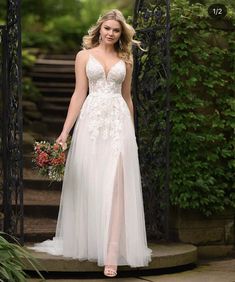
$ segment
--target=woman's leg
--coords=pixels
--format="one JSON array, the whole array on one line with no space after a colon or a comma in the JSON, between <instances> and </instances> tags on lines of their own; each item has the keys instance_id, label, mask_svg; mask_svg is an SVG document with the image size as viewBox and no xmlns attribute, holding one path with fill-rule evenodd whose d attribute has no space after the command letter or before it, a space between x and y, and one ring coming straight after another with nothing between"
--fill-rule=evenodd
<instances>
[{"instance_id":1,"label":"woman's leg","mask_svg":"<svg viewBox=\"0 0 235 282\"><path fill-rule=\"evenodd\" d=\"M109 227L109 238L107 251L107 255L105 265L114 266L112 267L115 271L117 268L118 259L120 254L120 242L121 232L123 231L124 223L124 188L123 169L123 165L121 155L119 157L115 178L113 194L112 201L112 205L110 222Z\"/></svg>"}]
</instances>

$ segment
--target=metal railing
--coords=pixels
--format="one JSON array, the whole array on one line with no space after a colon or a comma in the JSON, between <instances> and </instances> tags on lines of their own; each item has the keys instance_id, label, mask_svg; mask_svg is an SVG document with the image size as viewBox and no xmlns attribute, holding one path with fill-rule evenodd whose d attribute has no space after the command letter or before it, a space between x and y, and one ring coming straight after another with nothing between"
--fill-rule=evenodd
<instances>
[{"instance_id":1,"label":"metal railing","mask_svg":"<svg viewBox=\"0 0 235 282\"><path fill-rule=\"evenodd\" d=\"M163 239L168 240L169 202L169 174L170 170L169 155L170 125L169 119L170 107L170 93L169 89L170 79L170 54L169 50L170 32L170 0L136 0L133 21L133 25L136 30L137 35L137 39L141 41L144 52L138 48L134 48L133 93L133 97L135 108L135 123L138 147L139 147L140 164L141 170L147 233L148 237L159 240Z\"/></svg>"},{"instance_id":2,"label":"metal railing","mask_svg":"<svg viewBox=\"0 0 235 282\"><path fill-rule=\"evenodd\" d=\"M6 25L0 27L1 45L1 53L0 57L1 75L0 81L1 91L1 133L0 138L1 142L0 147L1 164L0 183L1 211L4 217L3 226L3 231L18 238L21 243L23 243L23 167L22 144L22 134L23 130L22 119L22 107L21 84L21 36L20 13L20 0L7 0L7 18Z\"/></svg>"}]
</instances>

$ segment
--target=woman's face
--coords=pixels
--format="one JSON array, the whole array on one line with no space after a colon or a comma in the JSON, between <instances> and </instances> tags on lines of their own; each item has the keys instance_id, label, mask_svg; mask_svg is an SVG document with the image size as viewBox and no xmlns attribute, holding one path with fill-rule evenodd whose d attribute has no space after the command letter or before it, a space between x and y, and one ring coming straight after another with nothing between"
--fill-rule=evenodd
<instances>
[{"instance_id":1,"label":"woman's face","mask_svg":"<svg viewBox=\"0 0 235 282\"><path fill-rule=\"evenodd\" d=\"M115 44L119 39L121 35L121 25L118 21L114 20L108 20L102 23L100 30L100 34L102 38L102 42L106 44Z\"/></svg>"}]
</instances>

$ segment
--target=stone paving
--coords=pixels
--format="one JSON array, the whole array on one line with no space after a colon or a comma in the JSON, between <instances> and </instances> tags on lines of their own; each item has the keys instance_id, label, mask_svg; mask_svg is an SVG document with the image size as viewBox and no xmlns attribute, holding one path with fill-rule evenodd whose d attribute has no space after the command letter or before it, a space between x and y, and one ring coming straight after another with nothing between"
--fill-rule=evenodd
<instances>
[{"instance_id":1,"label":"stone paving","mask_svg":"<svg viewBox=\"0 0 235 282\"><path fill-rule=\"evenodd\" d=\"M125 278L117 278L83 279L85 278L77 279L48 279L45 281L52 282L107 282L111 281L124 282L145 282L143 281L152 282L235 282L235 258L227 258L225 259L205 261L199 261L198 266L193 269L171 274L162 274L151 276L141 276L133 278L129 277ZM40 282L43 280L37 279L30 279L26 282Z\"/></svg>"}]
</instances>

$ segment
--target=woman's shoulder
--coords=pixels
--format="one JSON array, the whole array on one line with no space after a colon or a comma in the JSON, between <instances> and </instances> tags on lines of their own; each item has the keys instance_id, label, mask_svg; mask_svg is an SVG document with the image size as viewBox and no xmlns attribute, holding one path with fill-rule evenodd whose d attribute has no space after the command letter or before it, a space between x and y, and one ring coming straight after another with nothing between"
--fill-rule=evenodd
<instances>
[{"instance_id":1,"label":"woman's shoulder","mask_svg":"<svg viewBox=\"0 0 235 282\"><path fill-rule=\"evenodd\" d=\"M76 60L79 59L84 59L88 56L89 52L87 49L83 49L79 51L78 52L76 55Z\"/></svg>"},{"instance_id":2,"label":"woman's shoulder","mask_svg":"<svg viewBox=\"0 0 235 282\"><path fill-rule=\"evenodd\" d=\"M81 49L83 50L78 51L77 55L76 53L75 64L78 65L86 65L87 61L88 61L89 53L90 51L86 49Z\"/></svg>"},{"instance_id":3,"label":"woman's shoulder","mask_svg":"<svg viewBox=\"0 0 235 282\"><path fill-rule=\"evenodd\" d=\"M131 70L133 67L133 55L131 54L126 55L128 54L122 54L120 55L119 56L119 57L126 65L127 70Z\"/></svg>"},{"instance_id":4,"label":"woman's shoulder","mask_svg":"<svg viewBox=\"0 0 235 282\"><path fill-rule=\"evenodd\" d=\"M77 57L87 57L90 53L95 52L96 52L97 47L92 47L94 48L87 49L83 49L78 52L76 56Z\"/></svg>"},{"instance_id":5,"label":"woman's shoulder","mask_svg":"<svg viewBox=\"0 0 235 282\"><path fill-rule=\"evenodd\" d=\"M96 47L92 47L94 48L87 49L83 49L79 51L76 55L76 61L82 61L86 62L87 61L90 54L95 53L96 53Z\"/></svg>"}]
</instances>

